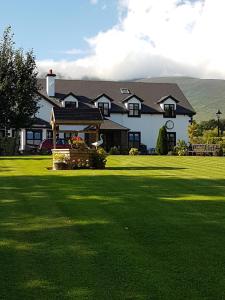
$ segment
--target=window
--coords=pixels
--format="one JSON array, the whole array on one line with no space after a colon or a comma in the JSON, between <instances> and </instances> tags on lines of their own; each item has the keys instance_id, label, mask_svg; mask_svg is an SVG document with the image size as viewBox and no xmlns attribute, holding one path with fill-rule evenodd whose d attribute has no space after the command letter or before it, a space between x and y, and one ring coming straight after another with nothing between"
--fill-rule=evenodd
<instances>
[{"instance_id":1,"label":"window","mask_svg":"<svg viewBox=\"0 0 225 300\"><path fill-rule=\"evenodd\" d=\"M139 104L137 103L128 103L128 116L131 117L140 117L140 113Z\"/></svg>"},{"instance_id":2,"label":"window","mask_svg":"<svg viewBox=\"0 0 225 300\"><path fill-rule=\"evenodd\" d=\"M4 129L0 129L0 138L6 137L5 136L5 130Z\"/></svg>"},{"instance_id":3,"label":"window","mask_svg":"<svg viewBox=\"0 0 225 300\"><path fill-rule=\"evenodd\" d=\"M141 140L141 137L140 132L129 132L128 135L128 140L129 148L135 148L139 149Z\"/></svg>"},{"instance_id":4,"label":"window","mask_svg":"<svg viewBox=\"0 0 225 300\"><path fill-rule=\"evenodd\" d=\"M121 93L124 94L130 94L130 93L129 89L125 88L120 88Z\"/></svg>"},{"instance_id":5,"label":"window","mask_svg":"<svg viewBox=\"0 0 225 300\"><path fill-rule=\"evenodd\" d=\"M39 145L42 140L42 130L27 130L26 133L26 144L29 145Z\"/></svg>"},{"instance_id":6,"label":"window","mask_svg":"<svg viewBox=\"0 0 225 300\"><path fill-rule=\"evenodd\" d=\"M170 151L172 151L176 145L176 133L174 132L167 132L168 149Z\"/></svg>"},{"instance_id":7,"label":"window","mask_svg":"<svg viewBox=\"0 0 225 300\"><path fill-rule=\"evenodd\" d=\"M109 116L109 103L105 102L99 102L98 104L98 108L100 109L103 116Z\"/></svg>"},{"instance_id":8,"label":"window","mask_svg":"<svg viewBox=\"0 0 225 300\"><path fill-rule=\"evenodd\" d=\"M71 137L76 136L79 134L76 132L64 132L64 140L67 141L68 141Z\"/></svg>"},{"instance_id":9,"label":"window","mask_svg":"<svg viewBox=\"0 0 225 300\"><path fill-rule=\"evenodd\" d=\"M47 130L47 139L52 139L53 137L53 131L51 130Z\"/></svg>"},{"instance_id":10,"label":"window","mask_svg":"<svg viewBox=\"0 0 225 300\"><path fill-rule=\"evenodd\" d=\"M176 116L175 109L175 105L173 104L164 104L164 118L175 118Z\"/></svg>"},{"instance_id":11,"label":"window","mask_svg":"<svg viewBox=\"0 0 225 300\"><path fill-rule=\"evenodd\" d=\"M65 108L77 108L77 102L69 101L65 101Z\"/></svg>"}]
</instances>

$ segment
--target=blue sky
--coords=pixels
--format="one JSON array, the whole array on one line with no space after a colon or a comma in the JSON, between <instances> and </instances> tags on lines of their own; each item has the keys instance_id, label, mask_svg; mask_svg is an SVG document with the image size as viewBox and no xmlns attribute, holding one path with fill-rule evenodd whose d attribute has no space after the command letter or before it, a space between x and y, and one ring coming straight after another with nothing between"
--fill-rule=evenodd
<instances>
[{"instance_id":1,"label":"blue sky","mask_svg":"<svg viewBox=\"0 0 225 300\"><path fill-rule=\"evenodd\" d=\"M76 49L87 50L88 46L84 39L96 35L98 32L107 30L117 23L117 5L115 0L100 0L97 2L89 0L67 0L63 1L57 0L40 0L38 1L24 0L15 1L10 0L6 1L1 1L0 20L0 32L2 33L6 26L11 25L15 36L15 40L18 46L27 49L34 49L37 59L41 60L44 59L71 59L84 55L78 51L75 55L71 55L64 53L69 50Z\"/></svg>"},{"instance_id":2,"label":"blue sky","mask_svg":"<svg viewBox=\"0 0 225 300\"><path fill-rule=\"evenodd\" d=\"M2 0L0 10L0 33L8 25L12 26L15 36L16 45L25 49L33 48L36 55L39 74L44 75L50 69L66 78L94 78L116 80L128 80L136 78L167 76L187 76L205 78L225 78L225 62L224 58L225 48L224 32L225 24L225 0L64 0L28 0Z\"/></svg>"}]
</instances>

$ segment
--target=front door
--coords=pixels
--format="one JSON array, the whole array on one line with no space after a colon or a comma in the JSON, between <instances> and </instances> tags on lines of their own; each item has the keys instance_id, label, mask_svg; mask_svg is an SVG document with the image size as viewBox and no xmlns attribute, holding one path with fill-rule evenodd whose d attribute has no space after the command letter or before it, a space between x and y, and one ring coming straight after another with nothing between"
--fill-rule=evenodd
<instances>
[{"instance_id":1,"label":"front door","mask_svg":"<svg viewBox=\"0 0 225 300\"><path fill-rule=\"evenodd\" d=\"M173 151L173 150L176 145L176 133L174 132L167 132L168 149L168 151Z\"/></svg>"}]
</instances>

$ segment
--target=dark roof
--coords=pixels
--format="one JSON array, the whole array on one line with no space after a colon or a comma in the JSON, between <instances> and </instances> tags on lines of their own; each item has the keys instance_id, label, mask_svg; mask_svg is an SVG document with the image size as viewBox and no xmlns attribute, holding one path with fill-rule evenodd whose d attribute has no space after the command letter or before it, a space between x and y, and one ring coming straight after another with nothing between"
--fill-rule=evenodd
<instances>
[{"instance_id":1,"label":"dark roof","mask_svg":"<svg viewBox=\"0 0 225 300\"><path fill-rule=\"evenodd\" d=\"M179 102L177 99L170 95L166 95L168 96L165 96L158 100L157 103L159 103L159 104L164 102L169 98L170 98L176 102L176 103L180 103Z\"/></svg>"},{"instance_id":2,"label":"dark roof","mask_svg":"<svg viewBox=\"0 0 225 300\"><path fill-rule=\"evenodd\" d=\"M178 100L181 108L180 112L177 111L177 114L188 114L193 115L195 112L185 96L178 86L179 85L168 83L155 83L133 82L96 81L86 80L72 80L56 79L56 92L55 97L48 97L46 93L46 83L45 79L39 79L39 84L43 87L40 91L44 96L53 100L59 103L65 96L71 92L75 95L79 102L79 109L92 107L92 101L100 95L104 94L113 100L111 107L111 113L126 113L127 111L123 102L126 97L127 99L127 94L122 94L120 90L121 87L129 89L130 93L137 96L144 101L142 104L142 113L148 113L152 114L157 113L163 113L163 112L160 106L157 102L164 97L170 96Z\"/></svg>"},{"instance_id":3,"label":"dark roof","mask_svg":"<svg viewBox=\"0 0 225 300\"><path fill-rule=\"evenodd\" d=\"M100 128L102 130L123 130L127 131L130 129L128 128L123 126L111 120L107 119L105 119L101 125Z\"/></svg>"},{"instance_id":4,"label":"dark roof","mask_svg":"<svg viewBox=\"0 0 225 300\"><path fill-rule=\"evenodd\" d=\"M100 123L103 119L100 109L96 108L77 109L69 108L58 108L54 107L53 110L53 116L56 123L60 121L84 121L84 125L85 123L85 121L92 122L96 122L100 121Z\"/></svg>"},{"instance_id":5,"label":"dark roof","mask_svg":"<svg viewBox=\"0 0 225 300\"><path fill-rule=\"evenodd\" d=\"M109 101L113 101L113 99L109 97L109 96L104 93L103 93L99 95L94 99L93 98L92 102L96 102L98 100L102 97L106 97Z\"/></svg>"},{"instance_id":6,"label":"dark roof","mask_svg":"<svg viewBox=\"0 0 225 300\"><path fill-rule=\"evenodd\" d=\"M143 100L141 98L134 94L130 95L123 100L122 101L123 103L128 101L133 98L133 97L137 99L141 102L143 102Z\"/></svg>"},{"instance_id":7,"label":"dark roof","mask_svg":"<svg viewBox=\"0 0 225 300\"><path fill-rule=\"evenodd\" d=\"M35 117L33 120L32 128L33 127L40 127L51 128L50 123L40 118Z\"/></svg>"}]
</instances>

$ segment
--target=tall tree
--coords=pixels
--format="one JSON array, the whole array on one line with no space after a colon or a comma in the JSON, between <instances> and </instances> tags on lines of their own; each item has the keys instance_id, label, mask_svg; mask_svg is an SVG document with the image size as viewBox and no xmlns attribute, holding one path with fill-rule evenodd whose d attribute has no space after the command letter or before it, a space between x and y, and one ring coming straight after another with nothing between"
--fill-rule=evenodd
<instances>
[{"instance_id":1,"label":"tall tree","mask_svg":"<svg viewBox=\"0 0 225 300\"><path fill-rule=\"evenodd\" d=\"M160 128L159 131L157 142L156 148L156 152L161 155L165 155L168 154L168 144L167 135L167 131L165 126L164 126Z\"/></svg>"},{"instance_id":2,"label":"tall tree","mask_svg":"<svg viewBox=\"0 0 225 300\"><path fill-rule=\"evenodd\" d=\"M29 51L24 53L23 49L15 49L15 45L13 41L13 34L10 26L3 32L3 37L0 43L0 126L4 128L14 128L17 133L20 128L30 126L35 115L38 110L38 99L37 70L33 51Z\"/></svg>"}]
</instances>

